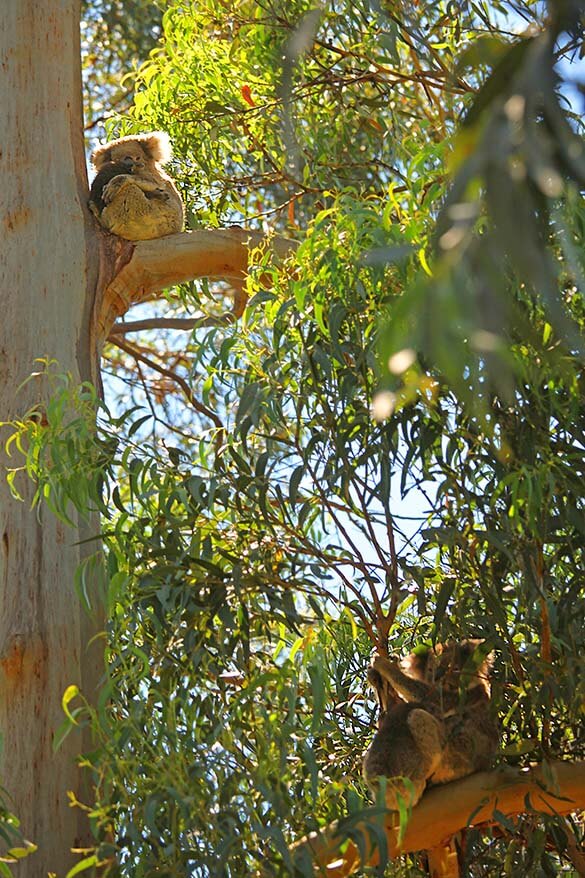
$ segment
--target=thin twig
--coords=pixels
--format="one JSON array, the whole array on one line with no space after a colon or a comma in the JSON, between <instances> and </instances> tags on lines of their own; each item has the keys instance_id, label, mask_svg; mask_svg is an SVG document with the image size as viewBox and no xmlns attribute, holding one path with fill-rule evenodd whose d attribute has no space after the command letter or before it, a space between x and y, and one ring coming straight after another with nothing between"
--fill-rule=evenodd
<instances>
[{"instance_id":1,"label":"thin twig","mask_svg":"<svg viewBox=\"0 0 585 878\"><path fill-rule=\"evenodd\" d=\"M196 411L206 417L213 422L218 429L218 433L214 441L217 454L223 445L225 434L225 429L222 421L215 413L197 399L185 379L181 376L171 370L161 366L153 360L143 354L133 346L122 340L117 336L114 342L118 347L126 352L136 360L142 362L150 368L162 375L166 376L179 385L189 402Z\"/></svg>"}]
</instances>

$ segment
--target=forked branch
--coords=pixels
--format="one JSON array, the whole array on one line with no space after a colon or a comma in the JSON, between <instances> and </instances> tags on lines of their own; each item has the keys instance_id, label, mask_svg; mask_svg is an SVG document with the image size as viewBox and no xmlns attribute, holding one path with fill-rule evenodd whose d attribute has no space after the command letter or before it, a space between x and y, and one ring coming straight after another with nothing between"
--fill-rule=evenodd
<instances>
[{"instance_id":1,"label":"forked branch","mask_svg":"<svg viewBox=\"0 0 585 878\"><path fill-rule=\"evenodd\" d=\"M219 230L197 230L134 243L103 233L104 249L101 268L102 279L94 308L93 329L95 343L100 350L116 319L124 315L131 305L153 298L159 292L174 285L198 278L222 279L231 280L236 288L241 285L248 271L250 250L264 244L280 258L287 257L297 246L293 240L275 236L270 237L259 231L232 228Z\"/></svg>"}]
</instances>

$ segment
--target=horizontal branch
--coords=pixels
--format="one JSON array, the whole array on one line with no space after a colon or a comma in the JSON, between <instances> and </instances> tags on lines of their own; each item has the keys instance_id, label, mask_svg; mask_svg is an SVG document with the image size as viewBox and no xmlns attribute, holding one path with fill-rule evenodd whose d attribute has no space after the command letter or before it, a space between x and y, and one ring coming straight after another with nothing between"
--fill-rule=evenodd
<instances>
[{"instance_id":1,"label":"horizontal branch","mask_svg":"<svg viewBox=\"0 0 585 878\"><path fill-rule=\"evenodd\" d=\"M183 331L190 331L197 328L224 326L230 325L242 315L231 310L220 314L203 316L192 318L170 318L158 317L132 321L116 321L110 330L108 338L109 341L116 341L116 336L147 330L172 329Z\"/></svg>"},{"instance_id":2,"label":"horizontal branch","mask_svg":"<svg viewBox=\"0 0 585 878\"><path fill-rule=\"evenodd\" d=\"M529 770L506 767L471 775L461 780L430 789L413 810L400 847L397 843L396 812L387 812L382 823L387 840L390 858L420 850L430 850L438 847L460 830L472 825L495 823L494 810L509 816L525 813L530 806L536 812L562 815L585 808L585 762L553 762L546 766L533 766ZM366 821L351 825L351 836L362 833L370 853L362 864L358 848L352 841L347 842L347 835L344 831L344 821L332 825L319 833L313 833L295 845L295 858L311 856L317 874L333 878L345 878L364 865L378 865L379 855Z\"/></svg>"},{"instance_id":3,"label":"horizontal branch","mask_svg":"<svg viewBox=\"0 0 585 878\"><path fill-rule=\"evenodd\" d=\"M265 244L281 259L296 250L296 243L292 240L276 236L267 236L262 232L236 228L217 230L195 230L133 244L110 235L105 240L106 259L110 264L115 263L114 276L96 302L94 321L96 343L100 349L116 319L126 313L130 306L154 297L159 292L174 285L198 278L228 279L240 284L248 271L250 250ZM102 267L103 275L112 274Z\"/></svg>"},{"instance_id":4,"label":"horizontal branch","mask_svg":"<svg viewBox=\"0 0 585 878\"><path fill-rule=\"evenodd\" d=\"M187 331L191 330L200 324L200 318L159 318L161 317L141 320L124 322L116 322L112 327L110 331L110 335L117 335L153 329L174 329Z\"/></svg>"}]
</instances>

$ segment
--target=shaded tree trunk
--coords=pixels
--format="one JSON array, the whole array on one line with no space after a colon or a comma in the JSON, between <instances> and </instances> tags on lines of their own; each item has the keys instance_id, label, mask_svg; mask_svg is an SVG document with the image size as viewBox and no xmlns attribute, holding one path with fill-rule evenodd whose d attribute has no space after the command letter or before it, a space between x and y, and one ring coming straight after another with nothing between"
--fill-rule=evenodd
<instances>
[{"instance_id":1,"label":"shaded tree trunk","mask_svg":"<svg viewBox=\"0 0 585 878\"><path fill-rule=\"evenodd\" d=\"M78 0L4 0L0 10L0 116L2 120L0 220L2 251L0 258L0 421L20 417L30 406L46 401L50 390L41 377L18 387L34 368L35 357L52 357L77 380L95 379L97 367L88 344L89 317L97 275L97 244L85 205L87 186L83 144ZM20 818L24 835L40 848L16 867L19 878L40 878L51 871L61 878L77 859L69 850L91 841L85 813L69 806L67 791L85 798L76 756L85 747L81 735L71 734L56 754L52 749L52 735L64 718L60 702L65 688L74 683L91 699L101 672L103 648L96 642L88 649L88 642L100 624L83 610L73 588L74 572L86 550L76 544L88 535L86 527L67 528L45 509L31 510L32 485L21 482L25 503L12 500L2 473L0 491L0 781L12 798L12 808Z\"/></svg>"}]
</instances>

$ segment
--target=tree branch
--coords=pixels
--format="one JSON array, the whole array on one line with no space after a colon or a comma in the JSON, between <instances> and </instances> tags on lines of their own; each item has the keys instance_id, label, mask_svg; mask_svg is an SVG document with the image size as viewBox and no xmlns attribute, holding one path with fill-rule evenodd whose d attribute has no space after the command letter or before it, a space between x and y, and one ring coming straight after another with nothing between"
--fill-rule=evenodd
<instances>
[{"instance_id":1,"label":"tree branch","mask_svg":"<svg viewBox=\"0 0 585 878\"><path fill-rule=\"evenodd\" d=\"M270 237L259 231L232 228L220 230L199 230L172 235L152 240L134 243L117 238L104 232L104 250L102 274L109 282L102 285L106 288L96 298L93 319L93 335L100 350L116 319L122 316L132 305L154 297L160 291L176 284L202 277L232 280L236 285L241 283L248 270L250 249L265 244L282 259L296 249L296 241L276 236Z\"/></svg>"},{"instance_id":2,"label":"tree branch","mask_svg":"<svg viewBox=\"0 0 585 878\"><path fill-rule=\"evenodd\" d=\"M124 322L120 321L115 323L110 330L110 336L121 335L132 332L154 329L168 329L191 330L200 324L200 318L164 318L159 317L140 320Z\"/></svg>"},{"instance_id":3,"label":"tree branch","mask_svg":"<svg viewBox=\"0 0 585 878\"><path fill-rule=\"evenodd\" d=\"M430 789L413 810L400 847L397 842L396 812L388 812L381 818L388 845L390 858L419 850L432 850L439 847L458 831L472 825L496 823L493 813L495 809L508 816L524 813L531 808L537 812L562 815L585 808L585 762L554 762L544 767L539 765L526 769L505 767L489 772L480 772L457 781ZM311 856L317 874L333 878L345 878L364 865L378 865L379 854L373 840L374 836L364 819L353 825L345 820L334 824L319 833L313 833L296 845L294 851L295 858ZM351 829L352 838L359 833L363 834L367 854L366 863L362 863L357 845L347 839L346 829Z\"/></svg>"},{"instance_id":4,"label":"tree branch","mask_svg":"<svg viewBox=\"0 0 585 878\"><path fill-rule=\"evenodd\" d=\"M171 370L161 366L149 357L145 355L130 344L118 337L113 342L121 349L130 355L138 362L142 362L150 368L162 375L169 378L180 386L191 406L200 414L206 417L213 422L217 429L217 433L214 443L218 454L224 442L225 436L225 428L220 418L211 410L197 399L186 380L175 372Z\"/></svg>"}]
</instances>

